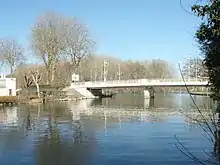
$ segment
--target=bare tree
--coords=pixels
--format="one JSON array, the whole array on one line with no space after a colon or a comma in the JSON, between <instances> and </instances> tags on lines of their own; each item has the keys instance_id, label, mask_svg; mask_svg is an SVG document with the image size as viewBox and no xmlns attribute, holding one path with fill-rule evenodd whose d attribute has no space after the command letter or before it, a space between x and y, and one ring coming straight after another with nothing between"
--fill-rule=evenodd
<instances>
[{"instance_id":1,"label":"bare tree","mask_svg":"<svg viewBox=\"0 0 220 165\"><path fill-rule=\"evenodd\" d=\"M24 88L29 89L33 82L33 81L30 76L26 73L25 74L24 79L25 81Z\"/></svg>"},{"instance_id":2,"label":"bare tree","mask_svg":"<svg viewBox=\"0 0 220 165\"><path fill-rule=\"evenodd\" d=\"M43 77L43 75L40 71L40 67L35 65L30 67L26 66L25 68L24 66L17 69L15 77L19 77L19 82L21 87L24 91L26 95L26 100L29 100L29 91L30 87L34 84L36 87L37 92L38 96L39 99L40 97L40 91L39 84Z\"/></svg>"},{"instance_id":3,"label":"bare tree","mask_svg":"<svg viewBox=\"0 0 220 165\"><path fill-rule=\"evenodd\" d=\"M29 89L32 84L33 84L33 80L29 73L29 68L20 68L22 75L19 75L23 77L23 82L21 86L25 93L26 97L26 101L28 101L30 97L29 96Z\"/></svg>"},{"instance_id":4,"label":"bare tree","mask_svg":"<svg viewBox=\"0 0 220 165\"><path fill-rule=\"evenodd\" d=\"M90 55L94 48L95 43L91 38L87 29L86 26L81 23L76 19L69 19L69 21L67 23L65 30L66 51L65 51L67 58L70 62L71 68L72 66L71 70L75 69L75 72L77 72L80 62L82 59L83 58Z\"/></svg>"},{"instance_id":5,"label":"bare tree","mask_svg":"<svg viewBox=\"0 0 220 165\"><path fill-rule=\"evenodd\" d=\"M166 61L158 59L154 60L153 60L149 63L148 67L147 67L150 72L150 77L155 78L171 78L172 76L172 71L169 65Z\"/></svg>"},{"instance_id":6,"label":"bare tree","mask_svg":"<svg viewBox=\"0 0 220 165\"><path fill-rule=\"evenodd\" d=\"M46 13L38 17L38 18L32 31L31 41L32 47L36 55L43 61L46 68L47 74L47 84L51 84L52 81L53 83L55 71L57 66L57 63L65 48L65 37L64 33L65 33L64 29L65 25L65 19L63 16L56 13Z\"/></svg>"},{"instance_id":7,"label":"bare tree","mask_svg":"<svg viewBox=\"0 0 220 165\"><path fill-rule=\"evenodd\" d=\"M203 110L199 108L194 99L190 93L188 86L186 84L184 76L180 66L179 64L179 69L186 88L189 95L193 103L193 109L190 114L185 112L182 112L187 119L191 122L196 123L202 130L205 136L210 142L213 147L213 152L209 153L211 152L204 150L203 151L206 156L206 160L202 160L195 156L179 139L175 134L176 139L178 143L176 146L183 154L191 159L197 163L203 165L210 164L219 165L220 163L220 130L219 128L220 114L219 112L220 106L219 102L216 107L212 107L207 110Z\"/></svg>"},{"instance_id":8,"label":"bare tree","mask_svg":"<svg viewBox=\"0 0 220 165\"><path fill-rule=\"evenodd\" d=\"M39 71L37 67L36 69L32 69L30 72L30 74L34 83L35 83L37 91L38 97L39 98L40 98L40 94L39 83L42 78L42 75Z\"/></svg>"},{"instance_id":9,"label":"bare tree","mask_svg":"<svg viewBox=\"0 0 220 165\"><path fill-rule=\"evenodd\" d=\"M16 40L12 39L1 39L0 42L0 61L1 61L3 65L5 65L10 68L10 74L12 75L16 67L24 60L23 51L24 51L22 47Z\"/></svg>"},{"instance_id":10,"label":"bare tree","mask_svg":"<svg viewBox=\"0 0 220 165\"><path fill-rule=\"evenodd\" d=\"M55 72L59 61L67 58L72 68L78 68L80 62L83 57L90 55L93 48L94 43L89 35L87 28L83 24L79 23L76 19L70 18L57 13L45 13L38 18L32 31L31 41L32 47L35 53L44 63L47 73L48 80L46 84L51 84L55 78Z\"/></svg>"},{"instance_id":11,"label":"bare tree","mask_svg":"<svg viewBox=\"0 0 220 165\"><path fill-rule=\"evenodd\" d=\"M188 78L199 78L208 77L208 71L205 65L204 64L204 60L201 58L191 58L187 60L186 60L183 66L183 72L184 76L186 76Z\"/></svg>"}]
</instances>

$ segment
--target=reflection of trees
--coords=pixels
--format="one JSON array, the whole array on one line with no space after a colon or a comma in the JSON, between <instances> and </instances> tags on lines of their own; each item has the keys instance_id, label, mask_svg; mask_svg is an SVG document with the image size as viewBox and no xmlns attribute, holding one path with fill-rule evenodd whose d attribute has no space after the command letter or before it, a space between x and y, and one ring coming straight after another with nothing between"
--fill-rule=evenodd
<instances>
[{"instance_id":1,"label":"reflection of trees","mask_svg":"<svg viewBox=\"0 0 220 165\"><path fill-rule=\"evenodd\" d=\"M62 116L59 115L64 114L59 112L64 109L59 110L59 106L54 105L49 107L48 106L44 107L47 108L42 111L48 111L48 116L46 128L42 133L44 135L38 138L39 143L36 147L36 151L38 156L37 159L39 165L58 164L72 165L77 164L75 165L82 164L80 165L87 164L89 153L91 155L92 143L87 141L84 137L85 133L83 129L82 122L81 120L72 120L72 122L66 122L62 121ZM92 137L94 132L90 134L86 136Z\"/></svg>"},{"instance_id":2,"label":"reflection of trees","mask_svg":"<svg viewBox=\"0 0 220 165\"><path fill-rule=\"evenodd\" d=\"M1 126L0 132L1 136L0 137L0 150L1 164L5 162L4 161L5 157L11 153L9 152L15 152L14 154L18 154L16 152L18 152L19 153L21 149L26 147L27 145L27 143L25 143L28 137L24 136L23 131L22 129L19 129L17 111L17 107L11 106L7 106L5 107L0 107L3 109L1 109L4 116L4 130Z\"/></svg>"},{"instance_id":3,"label":"reflection of trees","mask_svg":"<svg viewBox=\"0 0 220 165\"><path fill-rule=\"evenodd\" d=\"M26 130L26 131L33 130L35 128L35 124L32 118L31 117L30 109L27 107L26 110L25 116L26 115L24 119L23 124Z\"/></svg>"},{"instance_id":4,"label":"reflection of trees","mask_svg":"<svg viewBox=\"0 0 220 165\"><path fill-rule=\"evenodd\" d=\"M39 150L39 154L38 163L39 165L54 164L60 164L60 146L59 131L58 131L56 119L54 117L54 122L53 124L52 117L53 119L51 112L49 112L47 123L47 127L44 133L43 139L38 141L42 142L37 146L40 147L36 150Z\"/></svg>"},{"instance_id":5,"label":"reflection of trees","mask_svg":"<svg viewBox=\"0 0 220 165\"><path fill-rule=\"evenodd\" d=\"M81 121L80 120L78 121L73 121L72 126L73 124L73 142L76 143L81 143L83 139L82 134L82 129L83 127Z\"/></svg>"},{"instance_id":6,"label":"reflection of trees","mask_svg":"<svg viewBox=\"0 0 220 165\"><path fill-rule=\"evenodd\" d=\"M6 112L5 115L6 119L5 122L5 126L8 127L15 126L15 128L18 124L17 108L17 107L12 106L8 106L4 108Z\"/></svg>"},{"instance_id":7,"label":"reflection of trees","mask_svg":"<svg viewBox=\"0 0 220 165\"><path fill-rule=\"evenodd\" d=\"M151 98L149 103L149 107L154 107L155 102L154 99L155 98Z\"/></svg>"}]
</instances>

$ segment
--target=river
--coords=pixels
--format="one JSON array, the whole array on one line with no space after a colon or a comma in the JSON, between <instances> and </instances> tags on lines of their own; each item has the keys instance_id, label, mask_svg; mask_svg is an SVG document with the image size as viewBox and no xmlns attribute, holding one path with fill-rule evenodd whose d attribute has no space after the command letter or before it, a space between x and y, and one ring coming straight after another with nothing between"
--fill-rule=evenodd
<instances>
[{"instance_id":1,"label":"river","mask_svg":"<svg viewBox=\"0 0 220 165\"><path fill-rule=\"evenodd\" d=\"M137 165L141 164L150 165L191 165L196 163L180 152L181 151L176 147L180 145L174 135L176 135L181 142L187 149L200 159L205 160L207 156L203 150L210 153L212 149L211 143L208 141L200 127L195 124L187 122L186 118L179 111L191 111L193 104L188 95L184 94L172 94L164 93L156 94L154 101L144 100L143 94L135 93L126 93L118 95L111 99L82 100L77 102L67 102L31 105L31 106L20 105L17 107L5 107L0 109L0 129L1 133L0 140L0 164L3 165ZM208 97L193 96L200 108L210 108L211 103Z\"/></svg>"}]
</instances>

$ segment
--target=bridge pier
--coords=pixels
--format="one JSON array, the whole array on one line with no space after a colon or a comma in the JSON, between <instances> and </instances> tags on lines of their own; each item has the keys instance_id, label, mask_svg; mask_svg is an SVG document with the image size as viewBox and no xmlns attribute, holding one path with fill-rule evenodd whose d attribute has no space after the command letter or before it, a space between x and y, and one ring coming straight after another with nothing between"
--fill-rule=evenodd
<instances>
[{"instance_id":1,"label":"bridge pier","mask_svg":"<svg viewBox=\"0 0 220 165\"><path fill-rule=\"evenodd\" d=\"M153 88L151 87L145 87L144 92L144 99L149 99L154 98L154 93L155 93Z\"/></svg>"}]
</instances>

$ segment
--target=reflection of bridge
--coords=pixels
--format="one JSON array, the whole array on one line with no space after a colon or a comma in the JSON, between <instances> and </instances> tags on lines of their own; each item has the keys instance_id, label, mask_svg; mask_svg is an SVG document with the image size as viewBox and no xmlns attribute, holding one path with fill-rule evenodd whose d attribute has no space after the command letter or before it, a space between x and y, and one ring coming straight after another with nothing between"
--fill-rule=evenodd
<instances>
[{"instance_id":1,"label":"reflection of bridge","mask_svg":"<svg viewBox=\"0 0 220 165\"><path fill-rule=\"evenodd\" d=\"M82 115L104 118L105 120L110 119L111 119L111 121L119 119L121 121L125 121L135 119L142 121L146 121L150 120L154 117L158 118L159 116L160 120L166 119L164 117L168 115L177 114L181 114L178 112L174 112L177 110L175 109L171 110L166 108L158 108L153 111L146 110L145 108L141 108L137 109L129 108L123 109L125 108L118 108L102 107L94 106L96 107L91 106L92 100L92 99L88 100L81 100L78 102L68 102L68 106L72 114L72 120L75 121L80 120L81 116ZM158 111L160 114L160 116L157 115Z\"/></svg>"},{"instance_id":2,"label":"reflection of bridge","mask_svg":"<svg viewBox=\"0 0 220 165\"><path fill-rule=\"evenodd\" d=\"M124 107L120 108L116 107L106 108L110 105L101 103L97 105L93 105L95 99L84 99L76 102L68 102L68 105L71 111L75 114L74 118L78 118L77 114L78 115L83 112L84 113L88 115L91 115L91 112L98 110L99 113L101 111L99 110L104 110L104 109L109 111L109 110L113 112L116 108L118 110L116 111L124 110ZM141 108L137 108L141 111L145 111L147 109L151 108L152 105L150 105L151 103L150 104L151 99L144 99L143 107ZM129 111L133 110L132 107ZM173 109L176 110L176 108ZM162 108L157 108L160 109ZM137 110L136 108L135 110Z\"/></svg>"},{"instance_id":3,"label":"reflection of bridge","mask_svg":"<svg viewBox=\"0 0 220 165\"><path fill-rule=\"evenodd\" d=\"M100 81L76 82L72 83L69 87L66 88L66 90L74 89L79 93L84 96L88 98L93 98L96 96L100 96L102 93L102 89L107 88L126 88L143 87L145 88L144 93L145 98L153 97L154 95L153 87L182 87L187 86L194 87L205 86L209 85L207 80L197 79L189 79L184 81L181 79L137 79L135 80L122 80L104 81Z\"/></svg>"}]
</instances>

